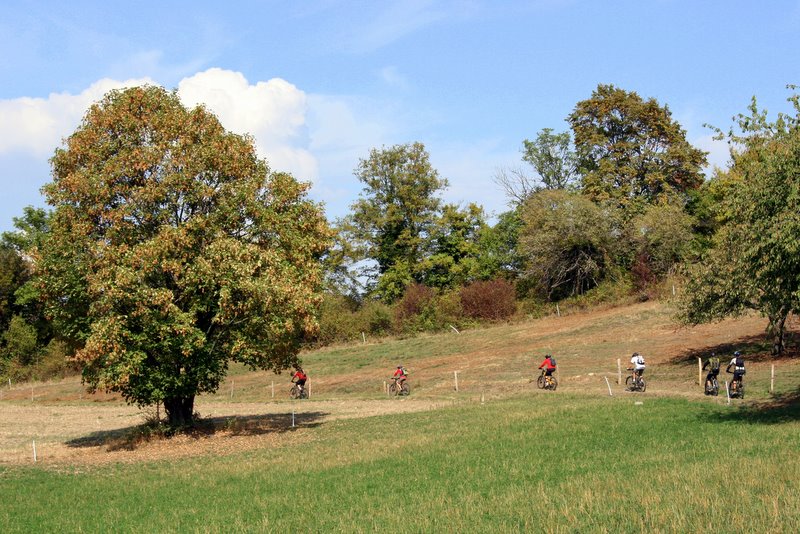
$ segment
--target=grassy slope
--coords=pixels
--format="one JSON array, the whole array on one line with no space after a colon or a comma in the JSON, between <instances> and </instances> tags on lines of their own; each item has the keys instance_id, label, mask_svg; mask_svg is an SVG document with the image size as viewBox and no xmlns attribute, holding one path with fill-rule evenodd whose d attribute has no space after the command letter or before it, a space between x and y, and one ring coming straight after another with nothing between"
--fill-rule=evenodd
<instances>
[{"instance_id":1,"label":"grassy slope","mask_svg":"<svg viewBox=\"0 0 800 534\"><path fill-rule=\"evenodd\" d=\"M744 403L728 406L697 393L692 350L729 343L748 345L764 323L755 319L726 323L706 330L675 331L663 306L642 305L620 310L435 336L323 350L305 356L320 398L374 398L390 412L392 401L380 396L380 383L399 358L414 371L415 395L442 400L439 410L309 424L296 429L279 446L220 457L202 457L171 462L66 469L0 468L0 531L248 531L307 530L374 531L392 528L404 531L609 531L618 532L707 530L793 532L800 530L800 422L797 402L789 401L784 406ZM616 359L637 348L649 356L651 387L646 395L617 394L609 399L599 374L615 375ZM555 351L562 366L562 386L557 393L535 392L528 383L533 352ZM265 374L236 372L237 398L263 399ZM768 363L755 363L748 375L748 397L767 399ZM797 364L781 361L779 392L797 388ZM461 369L459 394L452 392L453 369ZM488 391L486 405L477 402L479 390Z\"/></svg>"}]
</instances>

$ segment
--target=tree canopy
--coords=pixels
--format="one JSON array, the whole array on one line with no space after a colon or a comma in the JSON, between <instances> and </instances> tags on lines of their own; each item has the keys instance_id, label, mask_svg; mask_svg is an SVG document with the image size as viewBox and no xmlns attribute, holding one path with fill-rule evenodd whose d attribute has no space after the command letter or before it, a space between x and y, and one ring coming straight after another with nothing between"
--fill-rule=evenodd
<instances>
[{"instance_id":1,"label":"tree canopy","mask_svg":"<svg viewBox=\"0 0 800 534\"><path fill-rule=\"evenodd\" d=\"M78 128L52 158L53 181L44 188L47 199L54 208L50 231L37 256L38 279L50 313L67 325L63 332L83 344L76 357L84 364L83 379L92 390L100 388L121 393L128 401L143 406L163 401L171 425L191 423L195 395L216 390L233 360L257 368L279 371L295 363L301 340L315 331L321 276L319 258L326 247L330 233L319 206L306 199L307 186L285 173L271 171L264 160L257 159L252 139L226 132L215 117L202 107L186 109L175 94L158 87L146 86L111 92L91 107Z\"/></svg>"},{"instance_id":2,"label":"tree canopy","mask_svg":"<svg viewBox=\"0 0 800 534\"><path fill-rule=\"evenodd\" d=\"M395 300L412 280L412 269L424 256L428 239L441 206L441 199L436 195L447 186L447 180L440 177L429 161L429 155L422 143L413 143L371 150L368 158L360 160L355 174L364 185L360 198L352 205L352 214L341 223L354 249L354 254L357 258L375 260L377 267L371 275L371 288L388 300Z\"/></svg>"},{"instance_id":3,"label":"tree canopy","mask_svg":"<svg viewBox=\"0 0 800 534\"><path fill-rule=\"evenodd\" d=\"M523 226L520 231L520 251L526 262L525 276L540 293L548 298L559 298L580 294L597 285L605 276L609 268L612 244L610 222L600 207L581 194L560 190L541 190L531 196L523 207L522 216Z\"/></svg>"},{"instance_id":4,"label":"tree canopy","mask_svg":"<svg viewBox=\"0 0 800 534\"><path fill-rule=\"evenodd\" d=\"M689 144L684 130L672 118L670 110L652 98L644 101L636 92L629 92L611 85L599 85L590 98L579 102L568 118L574 137L583 192L593 200L600 202L611 201L620 207L638 212L643 204L652 203L662 197L682 193L700 186L703 182L702 167L706 162L705 153Z\"/></svg>"},{"instance_id":5,"label":"tree canopy","mask_svg":"<svg viewBox=\"0 0 800 534\"><path fill-rule=\"evenodd\" d=\"M741 132L730 131L727 136L732 146L733 165L725 182L726 189L719 212L723 223L714 238L713 245L701 262L692 269L679 316L687 324L697 324L740 314L747 310L757 310L769 319L768 331L772 335L774 355L784 351L784 324L789 313L800 311L800 246L797 239L800 234L800 104L797 97L793 97L795 116L779 115L776 121L770 123L753 100L749 115L739 115L737 121Z\"/></svg>"}]
</instances>

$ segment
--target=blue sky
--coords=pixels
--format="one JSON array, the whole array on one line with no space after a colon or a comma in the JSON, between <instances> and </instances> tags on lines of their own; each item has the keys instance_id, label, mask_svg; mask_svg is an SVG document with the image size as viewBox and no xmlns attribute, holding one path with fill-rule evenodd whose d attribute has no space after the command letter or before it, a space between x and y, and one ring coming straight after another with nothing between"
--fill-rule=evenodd
<instances>
[{"instance_id":1,"label":"blue sky","mask_svg":"<svg viewBox=\"0 0 800 534\"><path fill-rule=\"evenodd\" d=\"M796 1L573 0L491 1L239 1L225 2L183 1L29 2L6 0L0 6L0 229L8 230L25 205L45 205L38 189L50 179L48 159L62 139L76 128L88 105L110 89L145 82L176 88L186 104L205 103L229 130L254 134L260 152L276 168L313 183L312 198L324 202L330 219L345 215L361 189L352 171L371 148L416 141L425 143L435 167L451 184L444 196L448 202L479 202L491 214L506 210L506 198L492 178L498 168L520 166L520 144L543 128L566 129L565 116L600 83L610 83L668 105L694 145L709 151L712 163L725 165L726 147L713 141L704 122L727 128L734 114L745 111L753 94L772 113L789 110L787 83L800 83L800 3Z\"/></svg>"}]
</instances>

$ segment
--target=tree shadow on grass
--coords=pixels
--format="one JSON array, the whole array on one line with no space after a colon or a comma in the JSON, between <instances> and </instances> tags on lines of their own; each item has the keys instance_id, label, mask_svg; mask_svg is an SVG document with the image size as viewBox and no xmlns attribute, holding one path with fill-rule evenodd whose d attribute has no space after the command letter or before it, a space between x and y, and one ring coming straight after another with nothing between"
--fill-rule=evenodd
<instances>
[{"instance_id":1,"label":"tree shadow on grass","mask_svg":"<svg viewBox=\"0 0 800 534\"><path fill-rule=\"evenodd\" d=\"M313 428L322 425L321 419L329 413L316 411L312 412L252 415L242 416L226 416L203 418L198 418L194 425L175 430L171 429L160 423L148 422L138 425L117 429L93 432L88 435L66 441L67 446L76 448L105 447L110 451L121 450L134 450L139 446L156 440L166 440L178 436L186 436L196 439L210 438L216 436L221 438L239 436L255 436L267 434L280 434L290 432L303 428Z\"/></svg>"},{"instance_id":2,"label":"tree shadow on grass","mask_svg":"<svg viewBox=\"0 0 800 534\"><path fill-rule=\"evenodd\" d=\"M730 421L764 425L788 423L800 420L800 387L797 390L777 395L766 401L756 401L745 404L736 409L720 414L717 420L726 422Z\"/></svg>"},{"instance_id":3,"label":"tree shadow on grass","mask_svg":"<svg viewBox=\"0 0 800 534\"><path fill-rule=\"evenodd\" d=\"M764 334L743 337L731 342L705 346L706 347L688 349L671 358L668 363L675 365L696 364L698 357L705 361L713 351L720 359L720 363L724 367L733 356L734 351L740 351L747 362L773 362L800 357L800 348L793 337L787 333L786 338L787 346L783 354L779 359L771 355L771 340Z\"/></svg>"}]
</instances>

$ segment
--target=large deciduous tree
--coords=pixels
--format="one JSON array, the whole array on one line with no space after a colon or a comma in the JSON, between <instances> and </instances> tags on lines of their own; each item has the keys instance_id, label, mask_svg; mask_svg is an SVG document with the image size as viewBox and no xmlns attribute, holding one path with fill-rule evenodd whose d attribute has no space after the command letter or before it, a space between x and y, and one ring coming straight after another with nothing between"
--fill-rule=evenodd
<instances>
[{"instance_id":1,"label":"large deciduous tree","mask_svg":"<svg viewBox=\"0 0 800 534\"><path fill-rule=\"evenodd\" d=\"M734 148L732 152L733 166L725 181L726 189L719 214L724 223L714 236L713 245L699 264L694 266L684 294L679 319L691 325L737 315L749 310L757 310L769 319L768 332L772 339L772 353L778 355L784 351L784 326L789 313L800 311L800 177L800 104L797 97L793 97L795 116L779 115L775 122L768 122L765 112L759 112L754 98L749 115L739 115L737 122L741 132L729 131L728 138Z\"/></svg>"},{"instance_id":2,"label":"large deciduous tree","mask_svg":"<svg viewBox=\"0 0 800 534\"><path fill-rule=\"evenodd\" d=\"M429 156L422 143L403 144L381 149L372 149L368 158L360 160L354 175L365 185L359 199L352 205L352 214L340 223L359 258L373 260L376 264L375 272L370 273L371 285L382 298L390 301L397 298L411 281L413 268L424 256L428 237L440 210L441 200L438 193L447 186L447 181L440 176L430 163Z\"/></svg>"},{"instance_id":3,"label":"large deciduous tree","mask_svg":"<svg viewBox=\"0 0 800 534\"><path fill-rule=\"evenodd\" d=\"M306 199L307 187L289 175L272 171L256 155L252 139L226 132L215 117L203 108L185 109L174 92L147 86L109 93L88 111L81 124L52 158L53 181L44 188L49 203L55 207L50 233L36 258L42 289L51 313L61 319L67 334L83 343L76 357L84 364L83 377L89 388L120 392L127 401L143 406L163 401L171 426L192 423L195 395L217 389L231 361L278 372L294 363L302 339L315 331L321 276L319 258L327 245L329 231L319 206Z\"/></svg>"},{"instance_id":4,"label":"large deciduous tree","mask_svg":"<svg viewBox=\"0 0 800 534\"><path fill-rule=\"evenodd\" d=\"M573 132L582 180L582 191L596 202L612 202L634 214L640 212L643 204L652 203L661 197L684 193L701 185L704 180L700 170L706 161L705 153L687 143L685 132L673 118L667 106L662 106L654 99L643 100L638 94L609 85L599 85L590 98L579 102L568 118Z\"/></svg>"}]
</instances>

